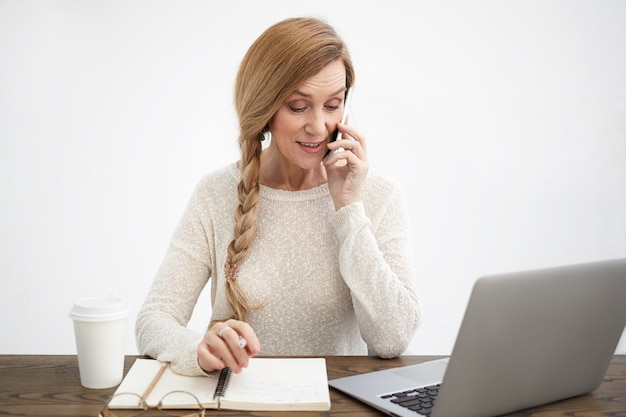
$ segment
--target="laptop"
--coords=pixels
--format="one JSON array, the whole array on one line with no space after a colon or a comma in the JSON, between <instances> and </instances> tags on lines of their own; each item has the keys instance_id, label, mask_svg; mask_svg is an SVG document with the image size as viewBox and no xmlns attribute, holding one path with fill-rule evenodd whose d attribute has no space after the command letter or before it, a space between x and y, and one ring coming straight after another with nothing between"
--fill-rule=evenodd
<instances>
[{"instance_id":1,"label":"laptop","mask_svg":"<svg viewBox=\"0 0 626 417\"><path fill-rule=\"evenodd\" d=\"M591 392L601 384L626 325L626 258L620 259L487 276L478 279L475 283L450 357L423 363L329 380L329 385L391 416L414 417L422 416L441 417L486 417L500 415ZM436 394L434 401L428 398Z\"/></svg>"}]
</instances>

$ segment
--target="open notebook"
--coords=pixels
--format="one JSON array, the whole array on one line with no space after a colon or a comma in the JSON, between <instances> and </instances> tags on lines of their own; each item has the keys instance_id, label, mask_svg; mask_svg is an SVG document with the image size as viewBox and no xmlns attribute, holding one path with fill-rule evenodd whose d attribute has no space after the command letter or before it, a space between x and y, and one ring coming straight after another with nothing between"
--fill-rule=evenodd
<instances>
[{"instance_id":1,"label":"open notebook","mask_svg":"<svg viewBox=\"0 0 626 417\"><path fill-rule=\"evenodd\" d=\"M327 382L326 363L324 358L251 358L248 367L238 374L233 373L227 368L221 373L214 376L184 376L173 372L168 364L156 360L138 358L134 363L115 393L134 393L143 397L149 405L154 406L165 396L163 408L179 409L194 408L197 404L187 403L177 403L177 399L186 396L164 395L173 391L186 391L194 394L205 408L260 411L271 411L290 410L313 411L330 409L330 400ZM108 408L128 409L140 407L136 397L125 397L114 398ZM126 401L132 399L136 402Z\"/></svg>"}]
</instances>

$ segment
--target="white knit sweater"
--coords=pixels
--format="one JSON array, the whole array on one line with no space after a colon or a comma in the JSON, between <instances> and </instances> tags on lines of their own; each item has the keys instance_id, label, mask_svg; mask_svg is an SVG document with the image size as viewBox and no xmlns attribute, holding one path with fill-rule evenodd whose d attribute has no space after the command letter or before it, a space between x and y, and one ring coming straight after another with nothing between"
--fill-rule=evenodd
<instances>
[{"instance_id":1,"label":"white knit sweater","mask_svg":"<svg viewBox=\"0 0 626 417\"><path fill-rule=\"evenodd\" d=\"M258 203L257 232L249 255L239 267L239 281L251 305L265 305L249 314L248 321L260 339L262 356L282 356L365 355L368 344L380 357L395 357L403 352L415 333L420 319L419 303L415 285L404 196L396 183L370 169L364 187L362 201L335 211L327 184L303 191L285 191L262 186ZM136 327L137 344L140 352L163 361L171 362L173 371L196 376L202 372L198 365L196 349L202 336L186 328L200 293L210 279L212 310L205 313L213 319L224 319L230 316L225 294L224 265L228 246L233 236L233 215L237 202L237 184L241 177L234 163L203 178L198 185L171 240L170 246L137 318Z\"/></svg>"}]
</instances>

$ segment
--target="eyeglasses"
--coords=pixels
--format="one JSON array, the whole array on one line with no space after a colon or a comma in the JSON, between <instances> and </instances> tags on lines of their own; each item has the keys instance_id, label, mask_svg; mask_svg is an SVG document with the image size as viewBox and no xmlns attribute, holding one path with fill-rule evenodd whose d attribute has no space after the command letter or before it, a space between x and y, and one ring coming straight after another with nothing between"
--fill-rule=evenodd
<instances>
[{"instance_id":1,"label":"eyeglasses","mask_svg":"<svg viewBox=\"0 0 626 417\"><path fill-rule=\"evenodd\" d=\"M139 416L151 410L157 410L165 415L180 417L205 417L205 408L200 402L196 396L191 393L184 391L171 391L163 396L156 406L150 406L143 397L135 393L120 393L113 396L105 403L104 407L98 417L132 417ZM182 409L186 409L184 411L174 412L175 408ZM115 407L115 412L110 409Z\"/></svg>"}]
</instances>

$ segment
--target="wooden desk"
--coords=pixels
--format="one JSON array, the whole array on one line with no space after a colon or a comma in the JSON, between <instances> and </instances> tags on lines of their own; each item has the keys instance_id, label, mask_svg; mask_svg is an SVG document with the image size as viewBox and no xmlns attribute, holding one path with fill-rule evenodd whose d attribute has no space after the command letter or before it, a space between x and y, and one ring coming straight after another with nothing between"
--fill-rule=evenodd
<instances>
[{"instance_id":1,"label":"wooden desk","mask_svg":"<svg viewBox=\"0 0 626 417\"><path fill-rule=\"evenodd\" d=\"M0 415L5 416L96 417L106 399L114 392L115 388L103 390L94 390L83 388L80 384L76 357L72 355L63 356L47 355L0 355ZM601 387L594 393L509 415L518 417L525 416L546 417L569 416L591 417L600 416L626 416L626 355L615 356ZM375 370L418 363L435 358L426 356L409 356L388 360L364 356L366 357L327 357L328 379ZM332 408L329 412L272 413L266 412L208 411L207 416L269 416L273 415L296 416L380 416L378 412L332 389L330 389ZM129 355L125 360L126 371L137 357ZM143 415L147 417L164 415L156 412Z\"/></svg>"}]
</instances>

